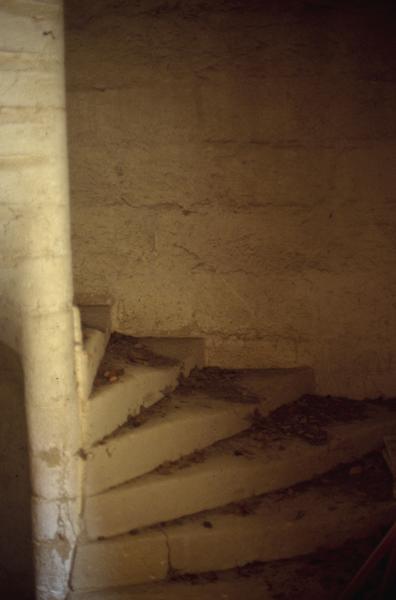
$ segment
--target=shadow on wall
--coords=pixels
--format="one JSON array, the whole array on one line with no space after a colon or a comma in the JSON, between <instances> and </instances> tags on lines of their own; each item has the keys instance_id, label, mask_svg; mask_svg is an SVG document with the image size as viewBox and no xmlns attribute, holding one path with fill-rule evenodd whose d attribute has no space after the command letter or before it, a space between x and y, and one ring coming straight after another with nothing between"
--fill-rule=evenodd
<instances>
[{"instance_id":1,"label":"shadow on wall","mask_svg":"<svg viewBox=\"0 0 396 600\"><path fill-rule=\"evenodd\" d=\"M26 600L33 597L33 588L32 531L30 501L31 490L30 485L27 433L24 402L23 373L18 355L6 345L0 343L0 404L1 408L0 427L0 522L1 526L0 545L0 596L4 598L16 598Z\"/></svg>"}]
</instances>

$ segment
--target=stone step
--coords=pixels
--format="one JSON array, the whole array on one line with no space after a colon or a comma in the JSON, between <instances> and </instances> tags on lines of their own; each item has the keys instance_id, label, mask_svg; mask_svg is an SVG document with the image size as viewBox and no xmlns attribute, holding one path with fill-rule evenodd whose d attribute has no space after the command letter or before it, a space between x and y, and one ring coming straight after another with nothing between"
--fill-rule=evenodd
<instances>
[{"instance_id":1,"label":"stone step","mask_svg":"<svg viewBox=\"0 0 396 600\"><path fill-rule=\"evenodd\" d=\"M86 424L85 445L87 449L115 431L127 421L128 417L137 415L143 407L148 407L160 400L177 386L180 376L188 376L192 369L204 366L204 342L200 339L176 338L164 338L160 339L148 338L137 339L119 335L118 339L113 336L100 368L100 377L87 403L84 417ZM106 373L110 374L110 381L104 377Z\"/></svg>"},{"instance_id":2,"label":"stone step","mask_svg":"<svg viewBox=\"0 0 396 600\"><path fill-rule=\"evenodd\" d=\"M82 403L86 402L91 392L94 380L103 357L109 340L111 331L110 307L93 306L91 307L74 307L74 316L76 377L77 381L80 399Z\"/></svg>"},{"instance_id":3,"label":"stone step","mask_svg":"<svg viewBox=\"0 0 396 600\"><path fill-rule=\"evenodd\" d=\"M252 501L252 513L248 515L249 505L235 505L228 515L217 512L208 513L188 519L183 523L166 527L162 530L166 536L170 555L169 562L173 570L180 573L195 573L233 568L247 563L285 559L310 553L322 548L334 548L349 540L366 536L383 526L391 524L396 519L396 504L391 495L391 485L386 499L372 500L358 489L354 490L355 476L346 474L352 481L342 485L335 483L320 485L311 485L304 491L287 490L283 493L269 495L258 502Z\"/></svg>"},{"instance_id":4,"label":"stone step","mask_svg":"<svg viewBox=\"0 0 396 600\"><path fill-rule=\"evenodd\" d=\"M368 404L364 408L367 419L333 423L327 427L328 441L321 445L315 445L293 435L280 435L258 431L255 435L243 434L224 442L220 442L197 456L193 454L190 460L184 459L172 466L163 468L123 485L86 499L84 522L89 539L115 536L129 531L213 508L256 495L266 493L304 481L327 471L340 463L350 461L382 445L383 436L392 432L396 424L396 412L387 407Z\"/></svg>"},{"instance_id":5,"label":"stone step","mask_svg":"<svg viewBox=\"0 0 396 600\"><path fill-rule=\"evenodd\" d=\"M303 395L314 391L314 381L312 369L291 369L278 371L244 371L233 377L231 382L220 372L219 377L211 376L212 385L207 385L208 392L198 390L187 381L168 399L162 400L146 411L137 419L131 419L129 424L118 431L116 435L110 437L103 443L92 447L88 452L86 467L86 494L92 495L130 480L153 470L166 461L175 461L185 455L204 448L219 440L230 437L250 427L252 413L259 409L262 414L267 414L282 404L290 402ZM217 382L217 386L214 390L213 382ZM210 378L204 373L208 383Z\"/></svg>"},{"instance_id":6,"label":"stone step","mask_svg":"<svg viewBox=\"0 0 396 600\"><path fill-rule=\"evenodd\" d=\"M171 573L198 573L228 569L258 561L273 561L310 553L324 547L333 548L351 539L362 537L374 532L378 527L390 524L396 517L396 504L391 495L392 482L384 464L379 463L379 457L367 457L363 462L326 474L325 478L276 493L251 499L247 502L230 505L219 510L206 512L166 525L119 537L82 544L77 549L71 583L75 590L99 589L114 586L129 585L164 579Z\"/></svg>"},{"instance_id":7,"label":"stone step","mask_svg":"<svg viewBox=\"0 0 396 600\"><path fill-rule=\"evenodd\" d=\"M98 369L105 353L110 336L110 330L104 331L86 327L83 327L83 351L85 359L86 371L86 382L85 397L87 400L91 392Z\"/></svg>"}]
</instances>

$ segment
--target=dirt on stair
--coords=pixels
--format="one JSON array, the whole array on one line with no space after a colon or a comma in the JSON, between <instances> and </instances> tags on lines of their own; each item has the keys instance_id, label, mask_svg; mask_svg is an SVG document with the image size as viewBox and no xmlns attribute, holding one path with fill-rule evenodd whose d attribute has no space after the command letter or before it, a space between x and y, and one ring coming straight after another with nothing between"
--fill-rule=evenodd
<instances>
[{"instance_id":1,"label":"dirt on stair","mask_svg":"<svg viewBox=\"0 0 396 600\"><path fill-rule=\"evenodd\" d=\"M216 367L208 367L203 369L195 369L188 378L181 378L179 387L177 392L186 395L199 392L203 392L214 399L219 399L231 402L250 403L254 404L260 402L260 397L259 397L240 383L240 379L243 374L248 372L248 370L237 370L223 369Z\"/></svg>"},{"instance_id":2,"label":"dirt on stair","mask_svg":"<svg viewBox=\"0 0 396 600\"><path fill-rule=\"evenodd\" d=\"M146 584L97 592L73 592L68 600L225 600L333 600L338 598L356 572L381 540L386 531L385 527L372 536L346 543L336 549L319 551L301 557L264 563L256 562L232 570L199 574L180 574L171 572L167 581L151 584ZM379 581L384 572L384 564L380 563L378 568L370 578L358 600L376 600Z\"/></svg>"},{"instance_id":3,"label":"dirt on stair","mask_svg":"<svg viewBox=\"0 0 396 600\"><path fill-rule=\"evenodd\" d=\"M132 364L153 367L164 367L177 365L178 361L172 358L157 354L150 349L138 338L115 332L113 332L107 347L105 355L98 370L98 373L94 383L95 387L114 383L120 379L124 373L125 365Z\"/></svg>"},{"instance_id":4,"label":"dirt on stair","mask_svg":"<svg viewBox=\"0 0 396 600\"><path fill-rule=\"evenodd\" d=\"M396 399L382 399L361 401L340 397L305 395L294 402L282 406L271 412L268 416L263 417L257 409L252 418L252 436L257 440L270 438L274 440L279 440L289 436L295 436L303 439L310 444L317 445L327 444L328 434L326 427L334 423L345 423L370 418L370 409L376 406L384 406L391 410L396 410Z\"/></svg>"},{"instance_id":5,"label":"dirt on stair","mask_svg":"<svg viewBox=\"0 0 396 600\"><path fill-rule=\"evenodd\" d=\"M104 437L93 446L105 445L110 439L115 438L124 431L140 427L154 417L158 416L165 417L170 400L168 396L164 396L162 399L150 407L141 407L139 414L133 416L129 415L126 421L122 424L110 434Z\"/></svg>"},{"instance_id":6,"label":"dirt on stair","mask_svg":"<svg viewBox=\"0 0 396 600\"><path fill-rule=\"evenodd\" d=\"M285 560L275 561L265 563L255 562L232 570L221 572L211 572L199 574L186 574L170 573L169 581L182 584L189 584L195 586L217 582L228 582L240 585L242 579L247 582L246 590L254 589L254 583L263 586L263 598L274 600L331 600L338 598L356 572L381 540L387 529L383 528L374 535L362 539L349 541L337 549L324 549L308 555ZM359 600L375 600L379 583L384 572L385 564L381 563L369 579L364 590L359 596ZM176 586L173 590L175 600L179 598Z\"/></svg>"},{"instance_id":7,"label":"dirt on stair","mask_svg":"<svg viewBox=\"0 0 396 600\"><path fill-rule=\"evenodd\" d=\"M214 509L217 514L233 514L241 516L254 515L264 501L276 504L310 489L316 489L320 488L331 496L335 487L342 488L346 495L350 494L356 498L363 504L392 501L393 497L393 478L381 451L374 451L351 463L339 465L326 473L308 481L298 483L293 486L273 492L252 497ZM204 512L190 515L159 524L160 526L173 525L182 525L194 519L201 521L202 527L210 529L214 527L210 516L213 511L202 511ZM172 464L163 466L163 471L157 471L165 475L172 471ZM195 462L202 462L204 458L203 452L196 452ZM303 519L307 513L302 511L296 515L296 519ZM129 533L135 535L142 530L134 530Z\"/></svg>"},{"instance_id":8,"label":"dirt on stair","mask_svg":"<svg viewBox=\"0 0 396 600\"><path fill-rule=\"evenodd\" d=\"M156 470L157 473L163 475L167 475L173 472L176 465L177 465L177 469L183 469L195 464L204 463L206 456L205 450L198 450L194 452L181 458L177 461L173 462L169 461L162 464Z\"/></svg>"},{"instance_id":9,"label":"dirt on stair","mask_svg":"<svg viewBox=\"0 0 396 600\"><path fill-rule=\"evenodd\" d=\"M362 401L345 398L325 397L306 395L295 401L282 406L265 416L261 415L259 409L254 410L250 418L250 428L239 434L225 440L221 440L206 448L184 456L176 461L166 461L153 471L162 475L168 475L180 469L186 468L194 464L204 462L209 455L222 447L227 448L230 442L234 442L233 454L237 456L254 457L258 447L271 445L275 444L280 450L284 450L289 439L297 437L314 446L325 445L329 439L329 426L338 423L346 423L367 420L376 412L376 407L384 407L389 410L396 410L396 401L392 399L383 399ZM130 419L129 427L138 427L148 419L152 408L146 413ZM217 373L213 379L217 388L218 398L222 394L221 389L222 374ZM191 394L206 388L198 375L199 386L195 387L194 379L191 389ZM232 382L228 389L234 394L233 399L237 402L238 391L231 390ZM185 388L183 384L178 389L185 395ZM189 386L188 380L185 386ZM226 383L225 388L230 384Z\"/></svg>"},{"instance_id":10,"label":"dirt on stair","mask_svg":"<svg viewBox=\"0 0 396 600\"><path fill-rule=\"evenodd\" d=\"M336 486L342 488L345 493L357 496L362 503L391 501L393 497L393 478L380 451L371 453L352 463L340 465L328 472L309 481L299 483L291 487L268 494L233 503L223 508L221 512L242 515L254 514L264 497L269 501L280 502L285 498L290 497L310 489L320 487L324 490L332 490ZM305 514L298 514L295 518L303 518Z\"/></svg>"}]
</instances>

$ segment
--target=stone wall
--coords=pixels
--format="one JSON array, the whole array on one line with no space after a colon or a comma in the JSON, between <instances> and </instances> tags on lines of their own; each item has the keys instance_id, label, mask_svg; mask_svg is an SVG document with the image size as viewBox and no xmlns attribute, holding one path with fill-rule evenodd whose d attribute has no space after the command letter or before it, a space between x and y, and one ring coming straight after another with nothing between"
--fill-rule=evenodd
<instances>
[{"instance_id":1,"label":"stone wall","mask_svg":"<svg viewBox=\"0 0 396 600\"><path fill-rule=\"evenodd\" d=\"M392 2L320 1L261 2L252 0L176 1L145 0L133 2L71 0L66 3L68 98L75 287L83 302L114 301L114 325L118 330L138 335L205 336L209 362L238 367L312 365L316 370L320 392L358 396L396 393L396 310L395 230L396 68Z\"/></svg>"}]
</instances>

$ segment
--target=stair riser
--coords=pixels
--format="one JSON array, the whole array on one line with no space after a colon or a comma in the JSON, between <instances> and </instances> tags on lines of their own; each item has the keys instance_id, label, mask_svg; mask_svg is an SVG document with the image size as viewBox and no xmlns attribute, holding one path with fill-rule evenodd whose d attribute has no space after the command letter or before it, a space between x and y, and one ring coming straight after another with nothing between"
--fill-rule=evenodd
<instances>
[{"instance_id":1,"label":"stair riser","mask_svg":"<svg viewBox=\"0 0 396 600\"><path fill-rule=\"evenodd\" d=\"M73 590L103 589L109 587L143 583L150 581L158 581L167 577L169 567L168 556L168 548L165 537L161 532L156 532L137 537L130 536L104 544L98 543L88 546L81 546L77 549L71 582Z\"/></svg>"}]
</instances>

